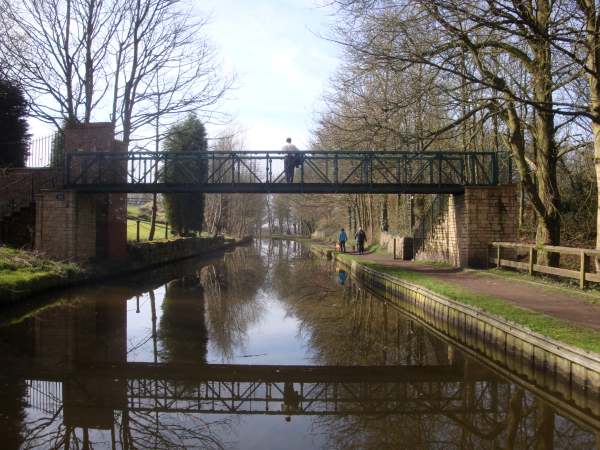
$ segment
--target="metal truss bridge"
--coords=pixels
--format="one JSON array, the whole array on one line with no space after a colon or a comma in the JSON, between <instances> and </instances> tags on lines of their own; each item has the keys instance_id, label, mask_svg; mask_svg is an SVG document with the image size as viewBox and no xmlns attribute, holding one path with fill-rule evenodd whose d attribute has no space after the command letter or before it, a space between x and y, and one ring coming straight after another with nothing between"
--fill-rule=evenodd
<instances>
[{"instance_id":1,"label":"metal truss bridge","mask_svg":"<svg viewBox=\"0 0 600 450\"><path fill-rule=\"evenodd\" d=\"M128 153L84 152L67 153L65 164L65 188L83 192L145 193L154 192L266 193L463 193L466 186L493 186L513 182L513 171L509 155L501 152L453 152L449 151L421 152L379 151L314 151L294 153L296 160L293 182L287 182L283 161L289 153L277 151L244 151L176 153L137 151Z\"/></svg>"},{"instance_id":2,"label":"metal truss bridge","mask_svg":"<svg viewBox=\"0 0 600 450\"><path fill-rule=\"evenodd\" d=\"M119 409L126 407L129 411L219 414L299 415L377 414L384 413L407 414L468 414L494 411L498 405L491 394L485 404L473 405L471 396L465 394L465 389L493 389L502 382L488 370L479 370L469 373L459 366L400 366L356 367L208 365L183 365L140 363L128 363L120 366L92 366L59 376L56 370L28 371L28 397L30 406L51 413L63 406L66 413L74 400L76 405L91 407L98 403L104 408Z\"/></svg>"}]
</instances>

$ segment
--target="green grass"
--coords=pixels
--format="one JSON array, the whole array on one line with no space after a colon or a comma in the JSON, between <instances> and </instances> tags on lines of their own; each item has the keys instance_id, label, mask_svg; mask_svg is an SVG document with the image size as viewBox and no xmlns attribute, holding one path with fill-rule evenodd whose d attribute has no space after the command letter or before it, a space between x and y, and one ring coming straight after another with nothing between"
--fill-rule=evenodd
<instances>
[{"instance_id":1,"label":"green grass","mask_svg":"<svg viewBox=\"0 0 600 450\"><path fill-rule=\"evenodd\" d=\"M470 290L454 284L444 282L421 273L403 269L386 267L382 265L363 260L352 255L337 255L346 261L356 260L368 267L397 277L403 280L416 284L460 303L476 307L497 316L528 328L533 331L573 346L589 351L600 353L600 332L591 329L578 326L566 321L537 312L516 306L506 300Z\"/></svg>"},{"instance_id":2,"label":"green grass","mask_svg":"<svg viewBox=\"0 0 600 450\"><path fill-rule=\"evenodd\" d=\"M59 262L46 259L35 253L4 247L0 247L0 298L7 300L11 300L24 292L38 290L42 287L55 283L72 275L82 272L82 270L77 264Z\"/></svg>"},{"instance_id":3,"label":"green grass","mask_svg":"<svg viewBox=\"0 0 600 450\"><path fill-rule=\"evenodd\" d=\"M130 241L137 241L137 225L135 220L127 220L127 239ZM148 239L150 228L150 222L140 221L140 241L147 241ZM154 239L156 240L165 238L165 225L157 222L156 226Z\"/></svg>"},{"instance_id":4,"label":"green grass","mask_svg":"<svg viewBox=\"0 0 600 450\"><path fill-rule=\"evenodd\" d=\"M585 290L580 290L578 280L570 279L558 279L536 274L531 276L527 273L514 271L511 270L494 268L486 270L473 270L478 275L490 275L510 280L514 280L522 282L533 283L547 290L557 290L572 296L578 297L589 303L595 304L600 302L600 286L596 283L590 283Z\"/></svg>"},{"instance_id":5,"label":"green grass","mask_svg":"<svg viewBox=\"0 0 600 450\"><path fill-rule=\"evenodd\" d=\"M127 212L128 216L134 216L136 217L140 215L140 206L136 205L128 205L127 208Z\"/></svg>"}]
</instances>

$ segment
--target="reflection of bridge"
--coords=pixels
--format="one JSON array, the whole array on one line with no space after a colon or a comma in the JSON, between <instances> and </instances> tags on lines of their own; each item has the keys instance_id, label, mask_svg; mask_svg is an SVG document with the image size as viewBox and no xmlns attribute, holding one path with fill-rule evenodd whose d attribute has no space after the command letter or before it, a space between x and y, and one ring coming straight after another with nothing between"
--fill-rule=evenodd
<instances>
[{"instance_id":1,"label":"reflection of bridge","mask_svg":"<svg viewBox=\"0 0 600 450\"><path fill-rule=\"evenodd\" d=\"M66 154L66 187L81 192L183 192L196 191L207 192L274 193L340 193L344 192L409 193L463 193L465 186L491 186L510 183L512 178L511 162L507 154L491 152L460 152L320 151L302 152L294 183L286 183L282 167L286 153L275 151L237 151L233 152L178 153L152 152L109 153L105 152L75 152ZM177 181L164 182L163 173L176 174Z\"/></svg>"},{"instance_id":2,"label":"reflection of bridge","mask_svg":"<svg viewBox=\"0 0 600 450\"><path fill-rule=\"evenodd\" d=\"M108 422L113 410L122 409L126 404L129 411L152 412L282 415L353 415L387 413L402 414L476 414L498 410L497 397L490 393L490 402L475 404L472 392L496 388L498 379L491 373L479 367L470 372L467 365L427 366L325 367L321 366L268 366L129 363L122 365L92 365L64 372L47 368L23 368L18 375L28 378L29 403L33 407L52 414L62 405L67 418L78 416L75 412L84 408L88 414L95 409L95 417L104 416Z\"/></svg>"}]
</instances>

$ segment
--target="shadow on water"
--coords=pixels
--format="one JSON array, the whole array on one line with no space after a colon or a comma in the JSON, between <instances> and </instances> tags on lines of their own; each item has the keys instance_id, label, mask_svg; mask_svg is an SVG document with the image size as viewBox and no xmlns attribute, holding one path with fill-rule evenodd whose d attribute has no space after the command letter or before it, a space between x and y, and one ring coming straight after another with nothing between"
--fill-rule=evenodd
<instances>
[{"instance_id":1,"label":"shadow on water","mask_svg":"<svg viewBox=\"0 0 600 450\"><path fill-rule=\"evenodd\" d=\"M396 309L367 292L347 274L328 263L308 257L307 250L297 242L267 241L241 248L218 259L192 261L107 286L75 290L57 298L58 303L29 314L6 318L0 329L0 428L4 448L323 448L355 449L484 448L595 449L597 431L577 423L561 410L553 409L518 383L511 383L428 331ZM267 356L243 354L257 349Z\"/></svg>"}]
</instances>

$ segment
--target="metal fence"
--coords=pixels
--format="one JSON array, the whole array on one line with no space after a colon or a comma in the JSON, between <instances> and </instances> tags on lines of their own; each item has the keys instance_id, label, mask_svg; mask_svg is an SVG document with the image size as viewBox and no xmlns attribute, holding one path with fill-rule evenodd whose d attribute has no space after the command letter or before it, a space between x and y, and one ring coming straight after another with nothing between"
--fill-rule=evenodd
<instances>
[{"instance_id":1,"label":"metal fence","mask_svg":"<svg viewBox=\"0 0 600 450\"><path fill-rule=\"evenodd\" d=\"M26 163L26 167L33 168L59 167L64 164L64 134L61 132L56 132L50 135L34 139L30 141L27 153Z\"/></svg>"}]
</instances>

